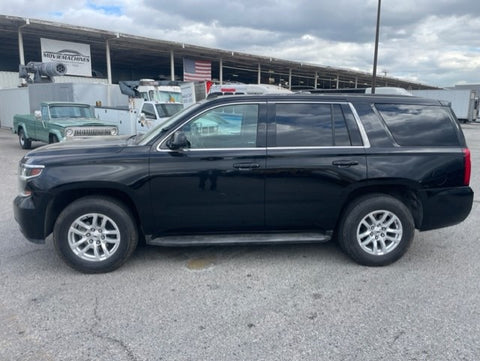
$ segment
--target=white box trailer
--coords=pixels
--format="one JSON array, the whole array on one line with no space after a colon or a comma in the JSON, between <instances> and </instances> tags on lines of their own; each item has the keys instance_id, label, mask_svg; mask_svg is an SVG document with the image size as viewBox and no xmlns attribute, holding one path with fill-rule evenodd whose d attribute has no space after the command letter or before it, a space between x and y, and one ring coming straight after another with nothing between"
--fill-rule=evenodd
<instances>
[{"instance_id":1,"label":"white box trailer","mask_svg":"<svg viewBox=\"0 0 480 361\"><path fill-rule=\"evenodd\" d=\"M476 121L479 114L479 97L475 90L467 89L440 89L436 90L411 90L410 92L415 96L445 101L449 102L458 119L464 122L469 121Z\"/></svg>"}]
</instances>

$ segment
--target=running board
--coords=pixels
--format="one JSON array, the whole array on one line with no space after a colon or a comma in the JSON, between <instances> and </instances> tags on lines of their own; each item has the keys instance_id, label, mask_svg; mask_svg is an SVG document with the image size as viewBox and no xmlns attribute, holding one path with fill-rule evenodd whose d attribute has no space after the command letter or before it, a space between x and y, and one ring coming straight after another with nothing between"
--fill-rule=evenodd
<instances>
[{"instance_id":1,"label":"running board","mask_svg":"<svg viewBox=\"0 0 480 361\"><path fill-rule=\"evenodd\" d=\"M250 244L290 243L307 243L316 242L321 243L329 241L332 238L330 234L307 232L309 233L272 233L226 234L187 235L173 236L164 236L146 240L147 244L161 246L185 246L208 245L227 245Z\"/></svg>"}]
</instances>

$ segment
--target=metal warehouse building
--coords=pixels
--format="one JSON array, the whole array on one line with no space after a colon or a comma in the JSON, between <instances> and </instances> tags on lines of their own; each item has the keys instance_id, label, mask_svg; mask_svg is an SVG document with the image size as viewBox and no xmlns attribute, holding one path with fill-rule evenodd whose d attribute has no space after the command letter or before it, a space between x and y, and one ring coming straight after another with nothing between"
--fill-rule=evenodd
<instances>
[{"instance_id":1,"label":"metal warehouse building","mask_svg":"<svg viewBox=\"0 0 480 361\"><path fill-rule=\"evenodd\" d=\"M64 77L61 81L117 83L122 80L134 80L145 78L168 80L183 80L183 58L211 61L212 80L222 83L231 81L247 83L260 83L281 84L291 89L310 88L324 88L329 89L370 87L372 82L372 75L368 73L291 61L268 57L204 47L137 36L34 19L0 15L0 88L18 87L18 67L31 61L42 62L41 38L83 44L88 44L90 50L91 76ZM377 86L391 86L409 89L430 89L430 86L389 77L377 77Z\"/></svg>"}]
</instances>

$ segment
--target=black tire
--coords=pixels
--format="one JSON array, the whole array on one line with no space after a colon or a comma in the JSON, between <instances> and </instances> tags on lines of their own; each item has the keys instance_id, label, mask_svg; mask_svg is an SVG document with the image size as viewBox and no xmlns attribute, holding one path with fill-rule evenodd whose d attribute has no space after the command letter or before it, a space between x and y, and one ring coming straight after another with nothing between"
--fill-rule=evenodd
<instances>
[{"instance_id":1,"label":"black tire","mask_svg":"<svg viewBox=\"0 0 480 361\"><path fill-rule=\"evenodd\" d=\"M58 255L71 267L83 273L101 273L110 272L120 267L129 257L136 248L138 241L138 232L133 218L130 211L121 203L112 198L97 196L88 196L75 201L65 208L56 220L53 233L53 242Z\"/></svg>"},{"instance_id":2,"label":"black tire","mask_svg":"<svg viewBox=\"0 0 480 361\"><path fill-rule=\"evenodd\" d=\"M347 207L338 229L338 241L345 253L358 263L367 266L383 266L393 263L403 256L409 247L413 239L415 231L414 221L410 211L399 199L383 194L372 194L355 200Z\"/></svg>"},{"instance_id":3,"label":"black tire","mask_svg":"<svg viewBox=\"0 0 480 361\"><path fill-rule=\"evenodd\" d=\"M20 145L22 149L31 149L31 140L27 138L26 137L23 128L20 128L18 132L19 142Z\"/></svg>"}]
</instances>

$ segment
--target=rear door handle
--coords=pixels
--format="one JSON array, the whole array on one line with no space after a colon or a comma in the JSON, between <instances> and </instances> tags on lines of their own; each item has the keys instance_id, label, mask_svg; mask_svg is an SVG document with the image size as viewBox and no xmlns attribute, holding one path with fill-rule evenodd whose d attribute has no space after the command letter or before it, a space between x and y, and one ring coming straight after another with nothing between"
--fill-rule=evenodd
<instances>
[{"instance_id":1,"label":"rear door handle","mask_svg":"<svg viewBox=\"0 0 480 361\"><path fill-rule=\"evenodd\" d=\"M347 167L354 166L359 164L358 161L348 160L339 160L331 162L333 163L331 164L338 167Z\"/></svg>"},{"instance_id":2,"label":"rear door handle","mask_svg":"<svg viewBox=\"0 0 480 361\"><path fill-rule=\"evenodd\" d=\"M233 164L233 167L239 170L248 170L260 168L260 165L256 163L237 163Z\"/></svg>"}]
</instances>

